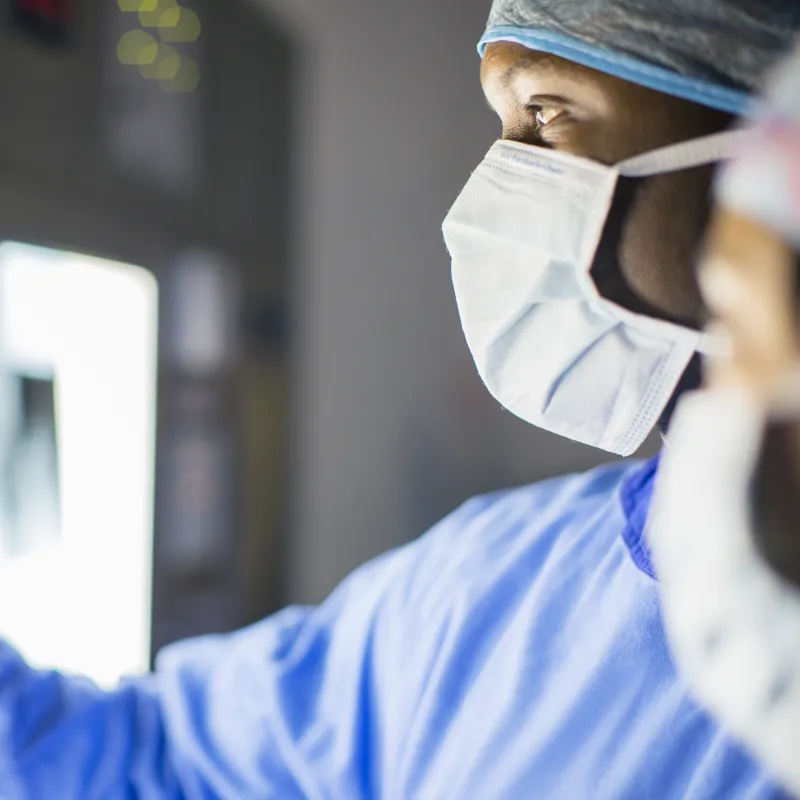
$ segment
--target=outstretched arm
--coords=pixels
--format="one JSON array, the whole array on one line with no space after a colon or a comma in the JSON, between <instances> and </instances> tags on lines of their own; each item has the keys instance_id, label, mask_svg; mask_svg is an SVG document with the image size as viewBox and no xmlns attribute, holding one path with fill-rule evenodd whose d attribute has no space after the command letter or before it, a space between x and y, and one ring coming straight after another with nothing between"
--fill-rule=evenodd
<instances>
[{"instance_id":1,"label":"outstretched arm","mask_svg":"<svg viewBox=\"0 0 800 800\"><path fill-rule=\"evenodd\" d=\"M33 669L7 644L0 642L0 796L5 800L101 800L131 797L164 800L275 798L282 800L371 796L377 755L371 718L374 713L375 640L392 636L388 597L409 570L419 546L412 545L359 569L319 608L291 608L240 632L190 641L167 648L158 659L156 672L127 681L108 693L85 680Z\"/></svg>"}]
</instances>

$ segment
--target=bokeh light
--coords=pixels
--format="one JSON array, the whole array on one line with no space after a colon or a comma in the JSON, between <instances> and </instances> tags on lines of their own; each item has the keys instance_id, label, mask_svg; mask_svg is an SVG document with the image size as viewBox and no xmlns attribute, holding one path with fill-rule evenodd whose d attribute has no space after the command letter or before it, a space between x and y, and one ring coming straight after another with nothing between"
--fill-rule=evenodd
<instances>
[{"instance_id":1,"label":"bokeh light","mask_svg":"<svg viewBox=\"0 0 800 800\"><path fill-rule=\"evenodd\" d=\"M147 64L140 65L140 71L143 77L149 79L155 79L161 81L169 81L173 80L178 76L181 65L181 56L176 50L168 45L157 45L157 56L153 61Z\"/></svg>"},{"instance_id":2,"label":"bokeh light","mask_svg":"<svg viewBox=\"0 0 800 800\"><path fill-rule=\"evenodd\" d=\"M182 10L180 6L177 5L164 11L161 15L158 21L158 25L159 29L166 28L174 28L178 23L180 19Z\"/></svg>"},{"instance_id":3,"label":"bokeh light","mask_svg":"<svg viewBox=\"0 0 800 800\"><path fill-rule=\"evenodd\" d=\"M153 64L157 60L159 53L159 45L152 35L142 30L132 30L123 35L118 44L117 51L118 59L122 64L142 67Z\"/></svg>"},{"instance_id":4,"label":"bokeh light","mask_svg":"<svg viewBox=\"0 0 800 800\"><path fill-rule=\"evenodd\" d=\"M126 12L143 12L156 10L158 6L159 0L118 0L118 5L121 11Z\"/></svg>"},{"instance_id":5,"label":"bokeh light","mask_svg":"<svg viewBox=\"0 0 800 800\"><path fill-rule=\"evenodd\" d=\"M164 91L173 93L194 91L200 83L200 68L196 60L182 54L170 45L191 44L197 41L201 35L202 25L197 13L180 5L176 0L118 0L119 8L125 12L137 12L141 27L145 29L157 30L162 43L158 42L154 35L142 29L127 32L120 39L117 50L119 61L126 66L137 66L143 78L158 81Z\"/></svg>"},{"instance_id":6,"label":"bokeh light","mask_svg":"<svg viewBox=\"0 0 800 800\"><path fill-rule=\"evenodd\" d=\"M157 28L161 25L161 20L165 15L178 9L178 5L177 0L157 0L153 9L142 9L139 13L139 19L142 26L146 28Z\"/></svg>"},{"instance_id":7,"label":"bokeh light","mask_svg":"<svg viewBox=\"0 0 800 800\"><path fill-rule=\"evenodd\" d=\"M198 15L192 10L180 7L163 12L159 26L159 33L163 41L174 43L192 43L199 39L201 32L201 24Z\"/></svg>"},{"instance_id":8,"label":"bokeh light","mask_svg":"<svg viewBox=\"0 0 800 800\"><path fill-rule=\"evenodd\" d=\"M196 91L200 81L200 69L198 63L193 59L183 56L180 60L180 67L176 76L172 79L160 81L162 87L166 92L181 93Z\"/></svg>"}]
</instances>

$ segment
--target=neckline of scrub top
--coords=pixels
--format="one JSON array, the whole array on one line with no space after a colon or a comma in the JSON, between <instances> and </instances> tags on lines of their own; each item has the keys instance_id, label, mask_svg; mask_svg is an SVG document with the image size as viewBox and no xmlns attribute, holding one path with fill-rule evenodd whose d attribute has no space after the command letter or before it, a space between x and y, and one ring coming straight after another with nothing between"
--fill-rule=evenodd
<instances>
[{"instance_id":1,"label":"neckline of scrub top","mask_svg":"<svg viewBox=\"0 0 800 800\"><path fill-rule=\"evenodd\" d=\"M626 525L622 535L634 563L639 569L651 578L656 579L655 571L652 564L650 549L646 541L645 534L646 524L652 500L660 454L643 464L626 478L620 488L620 497L626 520Z\"/></svg>"}]
</instances>

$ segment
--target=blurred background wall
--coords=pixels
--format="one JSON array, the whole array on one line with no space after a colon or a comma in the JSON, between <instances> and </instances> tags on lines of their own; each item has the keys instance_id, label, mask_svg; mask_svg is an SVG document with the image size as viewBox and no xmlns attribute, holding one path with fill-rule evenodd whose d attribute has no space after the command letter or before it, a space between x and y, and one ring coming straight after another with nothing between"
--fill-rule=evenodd
<instances>
[{"instance_id":1,"label":"blurred background wall","mask_svg":"<svg viewBox=\"0 0 800 800\"><path fill-rule=\"evenodd\" d=\"M366 0L258 0L278 14L302 56L297 61L297 159L301 200L298 205L299 257L295 289L295 459L289 595L293 600L318 601L354 566L373 555L416 536L471 494L526 482L599 463L603 455L535 430L498 408L479 382L460 330L439 224L469 175L499 133L499 123L482 98L476 45L488 16L489 0L409 0L377 3Z\"/></svg>"},{"instance_id":2,"label":"blurred background wall","mask_svg":"<svg viewBox=\"0 0 800 800\"><path fill-rule=\"evenodd\" d=\"M535 430L500 409L480 384L460 330L439 223L500 128L480 93L477 43L488 12L488 0L377 2L366 0L157 0L116 2L4 0L0 4L0 239L52 248L46 258L11 248L7 253L18 276L27 257L46 270L75 263L65 253L85 254L143 268L153 278L158 298L154 454L149 475L118 482L119 509L134 492L154 509L140 548L142 584L154 650L176 638L237 627L291 602L319 602L355 565L414 538L469 496L598 464L607 456ZM94 515L74 528L93 527L106 549L95 565L83 558L80 582L105 573L105 592L125 570L115 540L125 526L98 501ZM120 411L85 476L86 486L121 469L128 452L114 437L131 425ZM87 589L81 621L87 643L102 625L114 630L126 600ZM70 301L63 325L105 302L100 294ZM97 343L121 334L111 322L92 327ZM48 408L58 406L57 378L29 395L49 394ZM101 371L84 388L95 401L104 379ZM198 23L179 41L175 19ZM29 565L23 583L43 581L44 572ZM18 556L6 556L7 569L21 575ZM25 315L55 326L32 306ZM152 478L154 496L141 490Z\"/></svg>"}]
</instances>

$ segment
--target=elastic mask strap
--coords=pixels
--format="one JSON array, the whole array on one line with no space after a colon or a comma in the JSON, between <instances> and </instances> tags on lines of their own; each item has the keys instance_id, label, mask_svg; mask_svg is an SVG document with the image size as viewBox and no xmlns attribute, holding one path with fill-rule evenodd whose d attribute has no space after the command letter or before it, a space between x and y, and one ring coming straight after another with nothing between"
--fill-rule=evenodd
<instances>
[{"instance_id":1,"label":"elastic mask strap","mask_svg":"<svg viewBox=\"0 0 800 800\"><path fill-rule=\"evenodd\" d=\"M661 148L620 162L617 166L620 175L633 178L639 178L685 170L730 159L740 147L746 133L740 130L719 133Z\"/></svg>"}]
</instances>

